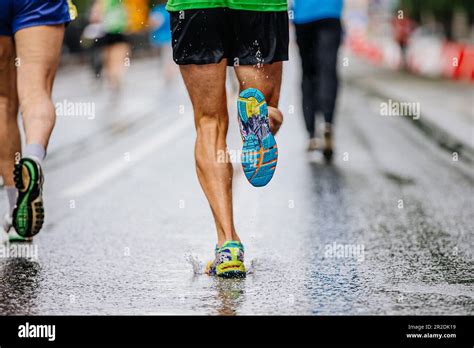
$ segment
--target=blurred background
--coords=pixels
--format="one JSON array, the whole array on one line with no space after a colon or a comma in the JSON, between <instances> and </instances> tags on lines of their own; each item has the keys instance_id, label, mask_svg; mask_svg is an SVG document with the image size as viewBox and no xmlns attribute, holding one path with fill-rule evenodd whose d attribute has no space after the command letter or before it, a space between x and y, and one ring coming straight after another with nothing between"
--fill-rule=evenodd
<instances>
[{"instance_id":1,"label":"blurred background","mask_svg":"<svg viewBox=\"0 0 474 348\"><path fill-rule=\"evenodd\" d=\"M466 0L347 0L345 4L345 20L347 41L355 52L374 62L383 64L395 69L403 66L402 52L396 48L404 42L407 46L407 69L412 72L432 76L462 79L472 79L474 55L473 51L474 37L474 2ZM149 13L155 6L165 4L165 0L127 0L123 2L130 8L129 26L127 32L132 35L132 46L135 51L146 51L151 49L149 34L151 28L149 20ZM76 56L76 59L85 59L91 48L90 42L81 39L85 28L89 23L90 15L94 0L74 0L80 16L68 27L65 43L65 55ZM451 65L453 58L458 58L458 66Z\"/></svg>"}]
</instances>

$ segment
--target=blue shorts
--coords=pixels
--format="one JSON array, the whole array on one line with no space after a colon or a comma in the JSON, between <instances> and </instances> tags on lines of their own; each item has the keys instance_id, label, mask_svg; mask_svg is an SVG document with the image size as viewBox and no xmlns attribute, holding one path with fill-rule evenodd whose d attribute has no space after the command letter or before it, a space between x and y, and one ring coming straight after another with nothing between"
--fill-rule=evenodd
<instances>
[{"instance_id":1,"label":"blue shorts","mask_svg":"<svg viewBox=\"0 0 474 348\"><path fill-rule=\"evenodd\" d=\"M74 18L72 18L74 11L72 2L67 0L0 0L0 36L12 36L19 30L30 27L48 25L54 25L68 23Z\"/></svg>"}]
</instances>

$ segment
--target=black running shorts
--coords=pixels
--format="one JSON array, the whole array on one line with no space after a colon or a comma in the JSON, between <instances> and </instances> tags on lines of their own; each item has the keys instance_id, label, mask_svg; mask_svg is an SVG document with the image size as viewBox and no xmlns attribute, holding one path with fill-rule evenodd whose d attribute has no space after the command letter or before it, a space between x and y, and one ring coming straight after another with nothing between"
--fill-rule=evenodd
<instances>
[{"instance_id":1,"label":"black running shorts","mask_svg":"<svg viewBox=\"0 0 474 348\"><path fill-rule=\"evenodd\" d=\"M210 9L190 10L171 12L171 22L173 57L175 62L180 65L195 64L216 64L226 57L229 66L267 64L288 60L289 32L289 21L287 12L266 12L235 10L224 8L212 8Z\"/></svg>"},{"instance_id":2,"label":"black running shorts","mask_svg":"<svg viewBox=\"0 0 474 348\"><path fill-rule=\"evenodd\" d=\"M122 34L106 34L105 36L100 39L99 40L100 44L104 45L105 46L109 46L120 43L128 43L128 39L126 35Z\"/></svg>"}]
</instances>

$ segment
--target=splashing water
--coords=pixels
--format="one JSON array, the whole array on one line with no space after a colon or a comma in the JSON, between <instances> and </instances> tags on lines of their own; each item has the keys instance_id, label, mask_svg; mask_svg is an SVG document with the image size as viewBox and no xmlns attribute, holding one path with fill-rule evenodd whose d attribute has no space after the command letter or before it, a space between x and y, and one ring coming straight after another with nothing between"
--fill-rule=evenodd
<instances>
[{"instance_id":1,"label":"splashing water","mask_svg":"<svg viewBox=\"0 0 474 348\"><path fill-rule=\"evenodd\" d=\"M261 54L260 48L256 53L257 67L260 68L263 66L264 60L262 56L262 52Z\"/></svg>"},{"instance_id":2,"label":"splashing water","mask_svg":"<svg viewBox=\"0 0 474 348\"><path fill-rule=\"evenodd\" d=\"M258 260L256 259L252 259L250 262L250 264L247 268L246 266L246 271L247 275L251 274L255 274L255 269L258 263Z\"/></svg>"},{"instance_id":3,"label":"splashing water","mask_svg":"<svg viewBox=\"0 0 474 348\"><path fill-rule=\"evenodd\" d=\"M189 255L186 255L186 261L191 264L193 271L195 275L200 275L204 274L204 263L200 261L197 257L191 254L187 254Z\"/></svg>"}]
</instances>

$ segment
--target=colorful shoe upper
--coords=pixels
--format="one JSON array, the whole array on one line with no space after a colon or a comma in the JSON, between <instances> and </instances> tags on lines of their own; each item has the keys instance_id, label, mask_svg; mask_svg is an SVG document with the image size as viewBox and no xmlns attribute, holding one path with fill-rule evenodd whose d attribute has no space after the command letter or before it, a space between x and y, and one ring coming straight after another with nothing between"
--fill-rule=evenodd
<instances>
[{"instance_id":1,"label":"colorful shoe upper","mask_svg":"<svg viewBox=\"0 0 474 348\"><path fill-rule=\"evenodd\" d=\"M235 241L226 241L220 248L216 249L216 256L215 260L207 265L206 272L210 275L216 275L220 277L244 277L246 273L244 263L244 248L242 243Z\"/></svg>"}]
</instances>

